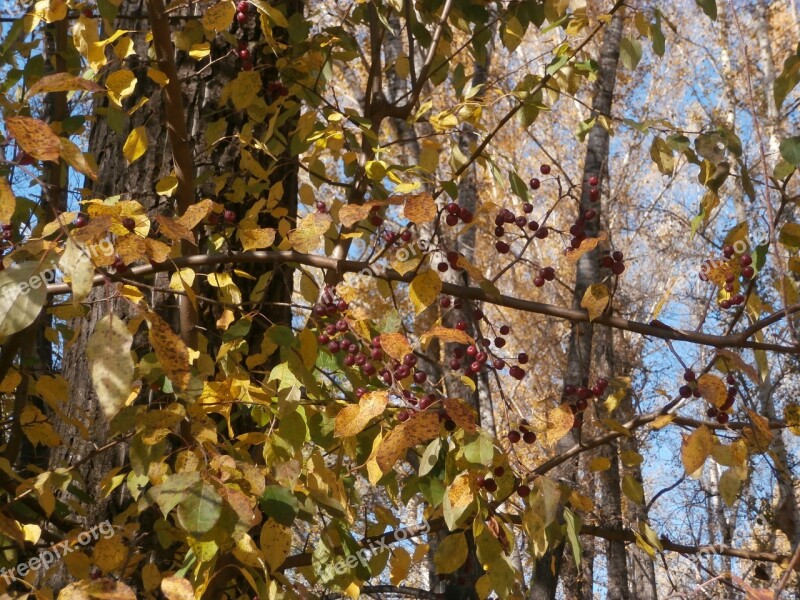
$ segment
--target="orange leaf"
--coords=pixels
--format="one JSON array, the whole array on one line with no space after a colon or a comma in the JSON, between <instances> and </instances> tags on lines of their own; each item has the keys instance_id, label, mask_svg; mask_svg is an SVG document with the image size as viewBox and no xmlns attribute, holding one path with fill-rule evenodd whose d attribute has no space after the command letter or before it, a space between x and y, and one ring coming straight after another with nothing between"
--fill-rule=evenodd
<instances>
[{"instance_id":1,"label":"orange leaf","mask_svg":"<svg viewBox=\"0 0 800 600\"><path fill-rule=\"evenodd\" d=\"M575 263L585 254L596 248L599 243L607 239L607 232L600 232L597 238L585 238L577 249L571 248L567 250L566 257L569 262Z\"/></svg>"},{"instance_id":2,"label":"orange leaf","mask_svg":"<svg viewBox=\"0 0 800 600\"><path fill-rule=\"evenodd\" d=\"M380 335L380 339L381 347L385 353L395 360L402 361L405 355L411 353L412 349L408 341L404 335L400 333L388 333Z\"/></svg>"},{"instance_id":3,"label":"orange leaf","mask_svg":"<svg viewBox=\"0 0 800 600\"><path fill-rule=\"evenodd\" d=\"M475 411L462 400L455 398L445 398L442 402L448 416L460 427L465 431L469 433L474 433L477 429Z\"/></svg>"},{"instance_id":4,"label":"orange leaf","mask_svg":"<svg viewBox=\"0 0 800 600\"><path fill-rule=\"evenodd\" d=\"M437 212L436 204L431 194L426 192L407 196L404 211L404 216L415 224L422 224L430 222L435 219Z\"/></svg>"},{"instance_id":5,"label":"orange leaf","mask_svg":"<svg viewBox=\"0 0 800 600\"><path fill-rule=\"evenodd\" d=\"M394 428L382 442L376 453L376 462L382 472L386 473L404 456L407 450L419 444L430 440L439 435L440 425L438 413L431 411L422 411L414 414L406 421Z\"/></svg>"},{"instance_id":6,"label":"orange leaf","mask_svg":"<svg viewBox=\"0 0 800 600\"><path fill-rule=\"evenodd\" d=\"M48 124L40 120L27 117L18 116L6 118L7 129L11 136L15 138L22 149L37 160L58 161L61 145L57 135L53 131Z\"/></svg>"}]
</instances>

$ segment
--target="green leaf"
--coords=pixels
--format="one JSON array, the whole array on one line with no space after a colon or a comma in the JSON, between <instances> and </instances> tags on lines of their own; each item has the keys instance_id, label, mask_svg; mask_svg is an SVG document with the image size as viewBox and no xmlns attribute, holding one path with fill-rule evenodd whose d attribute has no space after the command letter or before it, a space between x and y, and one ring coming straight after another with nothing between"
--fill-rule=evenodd
<instances>
[{"instance_id":1,"label":"green leaf","mask_svg":"<svg viewBox=\"0 0 800 600\"><path fill-rule=\"evenodd\" d=\"M0 339L25 329L35 321L47 300L47 293L41 265L35 261L17 263L7 268L0 273ZM48 271L49 275L53 275L53 271Z\"/></svg>"},{"instance_id":2,"label":"green leaf","mask_svg":"<svg viewBox=\"0 0 800 600\"><path fill-rule=\"evenodd\" d=\"M439 456L442 446L442 438L436 438L427 446L420 460L419 471L419 476L422 477L426 475L431 471L438 461Z\"/></svg>"},{"instance_id":3,"label":"green leaf","mask_svg":"<svg viewBox=\"0 0 800 600\"><path fill-rule=\"evenodd\" d=\"M154 489L158 490L157 494L156 501L164 516L166 517L172 509L180 503L187 495L189 489L200 481L199 473L194 471L173 474L167 477L163 484Z\"/></svg>"},{"instance_id":4,"label":"green leaf","mask_svg":"<svg viewBox=\"0 0 800 600\"><path fill-rule=\"evenodd\" d=\"M436 550L434 557L434 563L437 574L446 574L454 572L466 561L468 554L467 542L463 532L457 532L444 539Z\"/></svg>"},{"instance_id":5,"label":"green leaf","mask_svg":"<svg viewBox=\"0 0 800 600\"><path fill-rule=\"evenodd\" d=\"M717 11L716 0L696 0L696 2L703 11L711 20L716 21L717 17Z\"/></svg>"},{"instance_id":6,"label":"green leaf","mask_svg":"<svg viewBox=\"0 0 800 600\"><path fill-rule=\"evenodd\" d=\"M783 70L775 80L773 88L774 100L777 108L780 108L787 95L800 83L800 45L798 45L797 54L790 56L784 63Z\"/></svg>"},{"instance_id":7,"label":"green leaf","mask_svg":"<svg viewBox=\"0 0 800 600\"><path fill-rule=\"evenodd\" d=\"M640 62L642 55L642 49L641 45L637 39L630 37L624 37L620 43L620 56L623 66L630 70L634 70Z\"/></svg>"},{"instance_id":8,"label":"green leaf","mask_svg":"<svg viewBox=\"0 0 800 600\"><path fill-rule=\"evenodd\" d=\"M564 508L564 516L567 527L567 535L573 552L573 556L577 566L580 567L582 552L582 547L579 538L579 534L582 523L580 517L567 508Z\"/></svg>"},{"instance_id":9,"label":"green leaf","mask_svg":"<svg viewBox=\"0 0 800 600\"><path fill-rule=\"evenodd\" d=\"M665 39L661 27L661 14L659 10L655 10L656 18L655 23L650 25L650 37L652 41L653 50L659 57L663 57L665 50Z\"/></svg>"},{"instance_id":10,"label":"green leaf","mask_svg":"<svg viewBox=\"0 0 800 600\"><path fill-rule=\"evenodd\" d=\"M512 192L517 196L526 202L528 199L528 187L522 179L513 171L509 171L509 179Z\"/></svg>"},{"instance_id":11,"label":"green leaf","mask_svg":"<svg viewBox=\"0 0 800 600\"><path fill-rule=\"evenodd\" d=\"M180 524L187 531L195 535L206 533L216 524L220 517L222 509L222 499L213 486L209 482L202 481L186 491L186 498L179 503L177 513Z\"/></svg>"},{"instance_id":12,"label":"green leaf","mask_svg":"<svg viewBox=\"0 0 800 600\"><path fill-rule=\"evenodd\" d=\"M785 160L796 167L800 166L800 136L794 136L785 139L780 142L780 154Z\"/></svg>"},{"instance_id":13,"label":"green leaf","mask_svg":"<svg viewBox=\"0 0 800 600\"><path fill-rule=\"evenodd\" d=\"M279 523L286 526L291 526L295 518L299 511L299 502L291 491L285 488L273 485L266 488L260 498L260 504L264 513Z\"/></svg>"},{"instance_id":14,"label":"green leaf","mask_svg":"<svg viewBox=\"0 0 800 600\"><path fill-rule=\"evenodd\" d=\"M784 245L793 248L800 248L800 225L793 223L786 223L780 231L778 241Z\"/></svg>"}]
</instances>

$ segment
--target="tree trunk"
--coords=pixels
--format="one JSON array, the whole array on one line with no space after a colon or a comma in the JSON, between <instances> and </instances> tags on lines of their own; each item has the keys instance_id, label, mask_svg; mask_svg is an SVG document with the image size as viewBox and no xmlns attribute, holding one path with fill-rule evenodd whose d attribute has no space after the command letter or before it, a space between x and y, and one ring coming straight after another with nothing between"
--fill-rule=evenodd
<instances>
[{"instance_id":1,"label":"tree trunk","mask_svg":"<svg viewBox=\"0 0 800 600\"><path fill-rule=\"evenodd\" d=\"M597 87L592 106L593 114L609 115L611 111L623 26L623 11L618 11L613 17L605 32L600 57ZM593 326L590 322L573 323L570 334L564 385L585 386L589 384L592 350ZM564 541L536 561L534 577L531 587L530 600L551 600L555 598L563 560ZM586 182L590 176L597 176L602 180L606 178L609 147L609 134L602 126L596 125L589 134L582 182ZM599 263L600 250L596 249L582 256L578 262L576 280L573 296L572 308L581 309L580 304L587 288L602 279ZM580 216L593 207L599 215L585 224L586 237L596 237L599 231L600 213L600 202L594 203L589 198L589 186L584 184L580 204ZM564 593L567 598L579 598L591 593L592 582L581 582L577 576L564 580ZM558 477L572 481L576 481L577 471L575 463L567 463L557 472ZM556 452L564 451L578 442L578 434L573 431L558 442ZM564 401L569 400L564 393Z\"/></svg>"}]
</instances>

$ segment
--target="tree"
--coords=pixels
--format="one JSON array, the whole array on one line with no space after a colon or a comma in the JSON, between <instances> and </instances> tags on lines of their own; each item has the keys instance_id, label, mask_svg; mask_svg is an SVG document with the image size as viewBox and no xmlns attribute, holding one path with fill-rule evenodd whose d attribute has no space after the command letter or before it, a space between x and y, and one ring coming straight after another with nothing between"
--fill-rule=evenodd
<instances>
[{"instance_id":1,"label":"tree","mask_svg":"<svg viewBox=\"0 0 800 600\"><path fill-rule=\"evenodd\" d=\"M555 1L480 4L463 1L354 3L205 0L195 3L44 0L12 7L2 39L4 161L0 167L0 389L3 413L0 589L10 597L117 598L498 597L642 598L695 589L777 595L795 585L798 547L792 453L800 417L789 379L797 373L798 231L795 210L800 143L788 105L800 80L795 50L775 43L790 13L755 3L736 15L708 0L662 9ZM698 62L699 112L681 98L688 79L679 55L722 44L720 72ZM657 84L671 91L660 105L641 101ZM758 53L743 42L747 30L760 31ZM705 109L708 98L721 98L728 110ZM723 36L717 14L735 26Z\"/></svg>"}]
</instances>

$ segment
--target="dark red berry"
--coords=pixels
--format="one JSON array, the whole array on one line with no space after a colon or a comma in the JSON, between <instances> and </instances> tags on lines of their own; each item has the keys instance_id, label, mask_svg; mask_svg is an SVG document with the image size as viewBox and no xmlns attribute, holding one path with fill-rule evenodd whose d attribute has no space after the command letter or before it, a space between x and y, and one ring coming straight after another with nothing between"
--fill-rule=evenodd
<instances>
[{"instance_id":1,"label":"dark red berry","mask_svg":"<svg viewBox=\"0 0 800 600\"><path fill-rule=\"evenodd\" d=\"M625 268L625 264L621 262L616 262L612 264L611 270L613 274L618 276L622 274L624 272Z\"/></svg>"},{"instance_id":2,"label":"dark red berry","mask_svg":"<svg viewBox=\"0 0 800 600\"><path fill-rule=\"evenodd\" d=\"M236 213L232 210L228 209L224 211L223 216L224 220L228 223L231 224L235 223L237 218Z\"/></svg>"},{"instance_id":3,"label":"dark red berry","mask_svg":"<svg viewBox=\"0 0 800 600\"><path fill-rule=\"evenodd\" d=\"M449 308L451 305L451 301L449 297L444 297L440 299L440 306L445 309Z\"/></svg>"},{"instance_id":4,"label":"dark red berry","mask_svg":"<svg viewBox=\"0 0 800 600\"><path fill-rule=\"evenodd\" d=\"M691 369L687 369L684 373L683 377L685 381L690 382L695 380L696 376L693 370Z\"/></svg>"},{"instance_id":5,"label":"dark red berry","mask_svg":"<svg viewBox=\"0 0 800 600\"><path fill-rule=\"evenodd\" d=\"M247 20L247 16L245 12L237 12L236 16L238 24L244 24Z\"/></svg>"},{"instance_id":6,"label":"dark red berry","mask_svg":"<svg viewBox=\"0 0 800 600\"><path fill-rule=\"evenodd\" d=\"M486 479L483 486L488 492L493 493L497 491L498 487L496 481L493 479Z\"/></svg>"},{"instance_id":7,"label":"dark red berry","mask_svg":"<svg viewBox=\"0 0 800 600\"><path fill-rule=\"evenodd\" d=\"M459 330L464 331L467 329L467 323L464 321L460 321L456 323L455 328Z\"/></svg>"},{"instance_id":8,"label":"dark red berry","mask_svg":"<svg viewBox=\"0 0 800 600\"><path fill-rule=\"evenodd\" d=\"M717 416L716 418L718 422L719 423L724 425L724 424L728 423L729 419L729 417L728 413L724 412L720 412Z\"/></svg>"},{"instance_id":9,"label":"dark red berry","mask_svg":"<svg viewBox=\"0 0 800 600\"><path fill-rule=\"evenodd\" d=\"M540 171L543 175L547 175L551 173L551 168L549 164L542 164L540 167Z\"/></svg>"},{"instance_id":10,"label":"dark red berry","mask_svg":"<svg viewBox=\"0 0 800 600\"><path fill-rule=\"evenodd\" d=\"M458 215L456 215L448 214L445 220L445 221L447 225L452 227L457 225L459 221L459 219Z\"/></svg>"},{"instance_id":11,"label":"dark red berry","mask_svg":"<svg viewBox=\"0 0 800 600\"><path fill-rule=\"evenodd\" d=\"M536 190L540 188L541 183L539 179L534 177L530 180L529 184L531 188L531 189Z\"/></svg>"},{"instance_id":12,"label":"dark red berry","mask_svg":"<svg viewBox=\"0 0 800 600\"><path fill-rule=\"evenodd\" d=\"M692 394L692 389L689 385L684 385L679 388L679 395L683 398L688 398L693 395Z\"/></svg>"},{"instance_id":13,"label":"dark red berry","mask_svg":"<svg viewBox=\"0 0 800 600\"><path fill-rule=\"evenodd\" d=\"M447 418L444 422L444 426L447 431L451 432L455 430L457 426L456 422L454 420Z\"/></svg>"},{"instance_id":14,"label":"dark red berry","mask_svg":"<svg viewBox=\"0 0 800 600\"><path fill-rule=\"evenodd\" d=\"M527 203L523 203L522 207L524 213L528 214L532 213L533 209L533 205L530 203L525 202Z\"/></svg>"},{"instance_id":15,"label":"dark red berry","mask_svg":"<svg viewBox=\"0 0 800 600\"><path fill-rule=\"evenodd\" d=\"M448 214L457 216L459 215L460 209L459 205L454 202L450 202L446 207L446 212L447 210Z\"/></svg>"},{"instance_id":16,"label":"dark red berry","mask_svg":"<svg viewBox=\"0 0 800 600\"><path fill-rule=\"evenodd\" d=\"M590 186L595 187L599 184L599 180L598 177L593 175L589 177L588 182Z\"/></svg>"},{"instance_id":17,"label":"dark red berry","mask_svg":"<svg viewBox=\"0 0 800 600\"><path fill-rule=\"evenodd\" d=\"M520 364L526 364L529 360L529 359L528 355L524 352L520 353L519 352L517 359Z\"/></svg>"},{"instance_id":18,"label":"dark red berry","mask_svg":"<svg viewBox=\"0 0 800 600\"><path fill-rule=\"evenodd\" d=\"M493 472L496 477L500 477L504 476L505 470L503 466L497 466L493 471Z\"/></svg>"},{"instance_id":19,"label":"dark red berry","mask_svg":"<svg viewBox=\"0 0 800 600\"><path fill-rule=\"evenodd\" d=\"M591 202L595 202L599 200L600 196L600 193L598 188L594 187L589 189L589 198Z\"/></svg>"},{"instance_id":20,"label":"dark red berry","mask_svg":"<svg viewBox=\"0 0 800 600\"><path fill-rule=\"evenodd\" d=\"M755 272L752 266L746 266L742 268L742 274L743 278L747 279L751 279L754 275Z\"/></svg>"},{"instance_id":21,"label":"dark red berry","mask_svg":"<svg viewBox=\"0 0 800 600\"><path fill-rule=\"evenodd\" d=\"M506 334L510 333L510 328L508 325L504 325L499 328L499 332L503 335L508 335Z\"/></svg>"},{"instance_id":22,"label":"dark red berry","mask_svg":"<svg viewBox=\"0 0 800 600\"><path fill-rule=\"evenodd\" d=\"M409 230L405 230L400 233L400 238L403 242L407 242L411 241L412 237L412 232Z\"/></svg>"},{"instance_id":23,"label":"dark red berry","mask_svg":"<svg viewBox=\"0 0 800 600\"><path fill-rule=\"evenodd\" d=\"M534 444L537 438L536 433L532 431L526 431L523 435L523 441L527 444Z\"/></svg>"},{"instance_id":24,"label":"dark red berry","mask_svg":"<svg viewBox=\"0 0 800 600\"><path fill-rule=\"evenodd\" d=\"M88 218L83 215L79 215L75 220L74 225L75 223L75 227L80 228L84 227L88 222Z\"/></svg>"},{"instance_id":25,"label":"dark red berry","mask_svg":"<svg viewBox=\"0 0 800 600\"><path fill-rule=\"evenodd\" d=\"M508 432L507 437L510 443L514 444L519 442L520 441L522 436L521 436L520 432L515 430L512 430Z\"/></svg>"},{"instance_id":26,"label":"dark red berry","mask_svg":"<svg viewBox=\"0 0 800 600\"><path fill-rule=\"evenodd\" d=\"M524 498L529 496L531 492L529 486L523 484L519 486L518 487L516 491L519 496L519 497Z\"/></svg>"},{"instance_id":27,"label":"dark red berry","mask_svg":"<svg viewBox=\"0 0 800 600\"><path fill-rule=\"evenodd\" d=\"M495 247L498 253L503 254L505 254L509 252L510 248L509 244L503 241L498 241L495 243Z\"/></svg>"}]
</instances>

